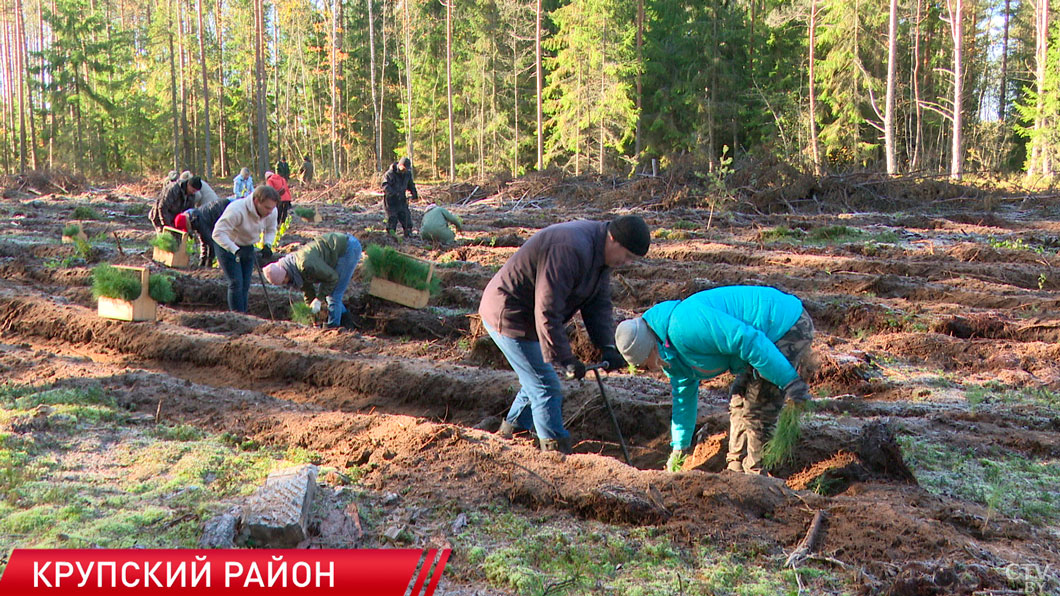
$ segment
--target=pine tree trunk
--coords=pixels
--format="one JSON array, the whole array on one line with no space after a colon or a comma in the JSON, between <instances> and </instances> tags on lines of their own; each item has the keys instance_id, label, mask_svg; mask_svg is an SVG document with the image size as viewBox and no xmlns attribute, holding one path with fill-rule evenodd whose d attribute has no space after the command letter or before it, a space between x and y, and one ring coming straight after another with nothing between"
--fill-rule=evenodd
<instances>
[{"instance_id":1,"label":"pine tree trunk","mask_svg":"<svg viewBox=\"0 0 1060 596\"><path fill-rule=\"evenodd\" d=\"M809 19L809 46L808 83L809 105L809 131L814 173L819 176L822 172L822 168L816 121L815 57L816 28L817 16L817 0L811 0L811 5Z\"/></svg>"},{"instance_id":2,"label":"pine tree trunk","mask_svg":"<svg viewBox=\"0 0 1060 596\"><path fill-rule=\"evenodd\" d=\"M45 108L46 105L45 60L43 53L45 46L45 37L43 25L42 6L44 0L38 0L37 5L37 19L39 42L39 47L41 54L39 58L40 79L39 96L41 108L41 132L42 150L46 126L46 116L47 112ZM49 154L49 168L51 159Z\"/></svg>"},{"instance_id":3,"label":"pine tree trunk","mask_svg":"<svg viewBox=\"0 0 1060 596\"><path fill-rule=\"evenodd\" d=\"M452 15L453 3L457 0L449 0L445 3L446 9L446 67L447 89L448 123L449 161L448 179L451 183L455 178L455 153L453 111L452 78Z\"/></svg>"},{"instance_id":4,"label":"pine tree trunk","mask_svg":"<svg viewBox=\"0 0 1060 596\"><path fill-rule=\"evenodd\" d=\"M25 102L25 70L23 66L23 55L21 49L24 36L21 17L21 0L16 0L15 11L15 43L18 45L14 46L16 79L18 100L19 124L19 172L25 175L27 167L27 152Z\"/></svg>"},{"instance_id":5,"label":"pine tree trunk","mask_svg":"<svg viewBox=\"0 0 1060 596\"><path fill-rule=\"evenodd\" d=\"M171 107L173 123L173 170L179 170L181 159L181 151L179 130L180 130L177 107L177 84L175 58L172 11L173 4L171 3L168 38L171 87Z\"/></svg>"},{"instance_id":6,"label":"pine tree trunk","mask_svg":"<svg viewBox=\"0 0 1060 596\"><path fill-rule=\"evenodd\" d=\"M644 8L644 0L637 0L636 29L635 39L637 64L638 68L635 80L636 92L636 106L637 118L635 130L634 153L634 159L639 161L642 148L641 125L642 121L643 103L642 73L641 71L644 65L643 56L643 44L644 22L645 15Z\"/></svg>"},{"instance_id":7,"label":"pine tree trunk","mask_svg":"<svg viewBox=\"0 0 1060 596\"><path fill-rule=\"evenodd\" d=\"M536 0L535 49L536 88L537 156L536 168L539 172L544 168L543 151L543 79L542 56L542 0Z\"/></svg>"},{"instance_id":8,"label":"pine tree trunk","mask_svg":"<svg viewBox=\"0 0 1060 596\"><path fill-rule=\"evenodd\" d=\"M1034 126L1033 142L1031 144L1031 154L1028 164L1028 175L1035 174L1047 175L1051 173L1051 168L1048 162L1044 129L1046 125L1044 114L1045 106L1046 63L1048 46L1049 0L1036 0L1034 5L1035 11L1035 60L1036 64L1035 77L1035 85L1037 97Z\"/></svg>"},{"instance_id":9,"label":"pine tree trunk","mask_svg":"<svg viewBox=\"0 0 1060 596\"><path fill-rule=\"evenodd\" d=\"M962 135L963 121L963 105L964 87L963 64L963 0L949 0L947 4L950 12L950 25L953 44L953 75L954 79L953 94L952 140L951 155L950 178L957 180L961 179L963 168L963 139Z\"/></svg>"},{"instance_id":10,"label":"pine tree trunk","mask_svg":"<svg viewBox=\"0 0 1060 596\"><path fill-rule=\"evenodd\" d=\"M999 97L997 117L998 121L1004 123L1007 119L1007 96L1008 74L1009 34L1010 18L1010 0L1005 0L1003 17L1004 21L1003 26L1003 38L1001 50L1001 65L999 91Z\"/></svg>"},{"instance_id":11,"label":"pine tree trunk","mask_svg":"<svg viewBox=\"0 0 1060 596\"><path fill-rule=\"evenodd\" d=\"M255 59L257 122L257 175L262 178L269 165L267 121L266 109L267 77L265 69L265 35L264 8L262 0L254 0L255 12Z\"/></svg>"},{"instance_id":12,"label":"pine tree trunk","mask_svg":"<svg viewBox=\"0 0 1060 596\"><path fill-rule=\"evenodd\" d=\"M368 14L369 46L370 85L373 113L373 146L375 150L375 172L382 171L382 149L381 142L382 138L380 126L380 107L378 103L376 81L374 18L373 8L374 0L367 0Z\"/></svg>"},{"instance_id":13,"label":"pine tree trunk","mask_svg":"<svg viewBox=\"0 0 1060 596\"><path fill-rule=\"evenodd\" d=\"M921 28L923 19L922 10L922 0L916 0L916 12L915 16L912 65L912 81L914 116L914 145L909 168L915 172L921 170L924 151L924 140L923 109L920 82L920 69L922 58L920 50L921 36Z\"/></svg>"},{"instance_id":14,"label":"pine tree trunk","mask_svg":"<svg viewBox=\"0 0 1060 596\"><path fill-rule=\"evenodd\" d=\"M406 0L403 4L404 10L405 60L407 115L406 138L406 154L411 160L413 156L413 140L412 131L413 127L412 84L411 75L412 69L411 46L411 29L412 25L408 7L410 0ZM449 36L451 35L451 5L446 3L447 11L447 59L451 60ZM447 74L448 72L448 61L447 63Z\"/></svg>"},{"instance_id":15,"label":"pine tree trunk","mask_svg":"<svg viewBox=\"0 0 1060 596\"><path fill-rule=\"evenodd\" d=\"M512 39L512 54L513 58L512 67L513 102L514 109L513 122L513 158L511 172L512 177L518 176L519 153L519 143L520 139L519 130L519 94L518 63L518 38L513 28Z\"/></svg>"},{"instance_id":16,"label":"pine tree trunk","mask_svg":"<svg viewBox=\"0 0 1060 596\"><path fill-rule=\"evenodd\" d=\"M24 82L26 89L26 95L29 113L30 139L29 144L30 158L33 169L38 169L39 165L37 151L37 136L34 116L35 108L34 110L33 90L30 88L31 84L31 78L29 70L29 59L27 47L27 34L25 28L25 21L22 0L17 0L18 19L21 23L22 36L20 48Z\"/></svg>"},{"instance_id":17,"label":"pine tree trunk","mask_svg":"<svg viewBox=\"0 0 1060 596\"><path fill-rule=\"evenodd\" d=\"M381 59L380 65L379 88L379 112L378 149L380 164L380 171L383 171L387 166L383 151L384 143L385 121L382 115L385 104L386 80L387 49L386 40L386 0L382 0L381 6L380 27Z\"/></svg>"},{"instance_id":18,"label":"pine tree trunk","mask_svg":"<svg viewBox=\"0 0 1060 596\"><path fill-rule=\"evenodd\" d=\"M3 167L5 172L11 172L11 159L14 152L13 143L14 117L12 107L14 103L10 62L12 58L10 49L13 45L11 41L10 27L7 19L3 17L3 42L0 46L0 70L4 79L0 83L0 90L3 103L0 107L0 116L3 126L2 151Z\"/></svg>"},{"instance_id":19,"label":"pine tree trunk","mask_svg":"<svg viewBox=\"0 0 1060 596\"><path fill-rule=\"evenodd\" d=\"M218 87L219 137L220 176L227 177L230 173L227 162L226 124L225 113L225 97L224 92L225 88L224 67L224 32L221 5L223 0L217 0L215 4L215 23L218 41Z\"/></svg>"},{"instance_id":20,"label":"pine tree trunk","mask_svg":"<svg viewBox=\"0 0 1060 596\"><path fill-rule=\"evenodd\" d=\"M889 35L885 116L884 126L885 130L885 153L887 174L894 176L897 172L895 132L895 123L896 117L895 110L896 98L897 48L898 20L897 15L897 0L890 0L889 19Z\"/></svg>"},{"instance_id":21,"label":"pine tree trunk","mask_svg":"<svg viewBox=\"0 0 1060 596\"><path fill-rule=\"evenodd\" d=\"M337 179L340 175L340 168L338 159L337 140L337 129L336 122L338 118L337 109L339 101L338 92L337 62L338 58L339 12L340 0L332 0L332 25L331 30L332 34L331 61L331 147L333 173Z\"/></svg>"},{"instance_id":22,"label":"pine tree trunk","mask_svg":"<svg viewBox=\"0 0 1060 596\"><path fill-rule=\"evenodd\" d=\"M210 112L207 65L204 36L202 0L197 0L197 11L199 44L202 81L204 148L204 161L202 175L208 180L212 178L211 135L210 126Z\"/></svg>"}]
</instances>

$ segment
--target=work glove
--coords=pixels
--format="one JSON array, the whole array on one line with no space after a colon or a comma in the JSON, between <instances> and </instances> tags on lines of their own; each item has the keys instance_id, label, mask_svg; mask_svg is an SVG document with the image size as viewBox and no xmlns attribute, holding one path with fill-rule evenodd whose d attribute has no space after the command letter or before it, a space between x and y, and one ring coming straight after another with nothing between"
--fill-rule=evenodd
<instances>
[{"instance_id":1,"label":"work glove","mask_svg":"<svg viewBox=\"0 0 1060 596\"><path fill-rule=\"evenodd\" d=\"M785 400L789 400L796 404L804 404L809 401L812 397L806 384L801 378L797 378L784 387L784 394Z\"/></svg>"},{"instance_id":2,"label":"work glove","mask_svg":"<svg viewBox=\"0 0 1060 596\"><path fill-rule=\"evenodd\" d=\"M320 311L323 304L319 298L315 298L310 304L310 307L313 314L318 314Z\"/></svg>"},{"instance_id":3,"label":"work glove","mask_svg":"<svg viewBox=\"0 0 1060 596\"><path fill-rule=\"evenodd\" d=\"M677 472L681 471L684 464L689 455L691 455L691 448L684 449L674 449L671 453L666 463L666 471L671 472Z\"/></svg>"},{"instance_id":4,"label":"work glove","mask_svg":"<svg viewBox=\"0 0 1060 596\"><path fill-rule=\"evenodd\" d=\"M605 346L602 350L602 359L607 362L607 366L605 370L610 371L625 370L628 365L619 350L614 346Z\"/></svg>"},{"instance_id":5,"label":"work glove","mask_svg":"<svg viewBox=\"0 0 1060 596\"><path fill-rule=\"evenodd\" d=\"M272 259L273 253L270 245L265 245L260 251L260 256L263 261L268 261Z\"/></svg>"},{"instance_id":6,"label":"work glove","mask_svg":"<svg viewBox=\"0 0 1060 596\"><path fill-rule=\"evenodd\" d=\"M571 363L563 366L562 369L565 377L569 380L580 380L584 378L586 373L586 368L584 364L577 360L575 360Z\"/></svg>"}]
</instances>

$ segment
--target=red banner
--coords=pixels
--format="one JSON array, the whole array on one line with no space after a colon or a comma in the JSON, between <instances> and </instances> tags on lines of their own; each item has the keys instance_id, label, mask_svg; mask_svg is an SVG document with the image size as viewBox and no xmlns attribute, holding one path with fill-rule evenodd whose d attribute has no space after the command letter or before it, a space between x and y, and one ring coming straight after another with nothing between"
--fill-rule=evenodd
<instances>
[{"instance_id":1,"label":"red banner","mask_svg":"<svg viewBox=\"0 0 1060 596\"><path fill-rule=\"evenodd\" d=\"M238 593L242 594L337 593L360 596L404 596L409 589L412 596L430 596L435 592L451 551L403 549L387 550L253 550L105 549L15 549L0 580L0 594L9 595L36 593L92 595L109 594Z\"/></svg>"}]
</instances>

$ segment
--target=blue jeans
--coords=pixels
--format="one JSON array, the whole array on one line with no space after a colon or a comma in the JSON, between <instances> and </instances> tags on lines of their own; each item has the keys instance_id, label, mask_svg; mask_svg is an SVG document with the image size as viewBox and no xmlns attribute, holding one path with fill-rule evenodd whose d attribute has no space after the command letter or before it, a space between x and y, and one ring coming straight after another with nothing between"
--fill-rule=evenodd
<instances>
[{"instance_id":1,"label":"blue jeans","mask_svg":"<svg viewBox=\"0 0 1060 596\"><path fill-rule=\"evenodd\" d=\"M254 246L239 247L237 254L233 254L221 247L215 246L216 255L224 274L229 282L227 298L229 307L231 311L246 313L248 309L248 298L254 270L256 256Z\"/></svg>"},{"instance_id":2,"label":"blue jeans","mask_svg":"<svg viewBox=\"0 0 1060 596\"><path fill-rule=\"evenodd\" d=\"M341 325L341 317L346 311L343 301L343 297L362 254L362 248L360 242L352 235L347 235L347 248L345 254L339 258L336 268L336 272L338 276L338 281L331 296L331 303L329 313L329 327L337 327Z\"/></svg>"},{"instance_id":3,"label":"blue jeans","mask_svg":"<svg viewBox=\"0 0 1060 596\"><path fill-rule=\"evenodd\" d=\"M509 362L518 377L521 386L506 417L510 424L523 429L534 429L540 439L560 439L570 437L569 432L564 428L562 414L563 395L560 380L552 365L544 361L539 341L521 340L507 337L498 333L489 325L484 323L485 329Z\"/></svg>"}]
</instances>

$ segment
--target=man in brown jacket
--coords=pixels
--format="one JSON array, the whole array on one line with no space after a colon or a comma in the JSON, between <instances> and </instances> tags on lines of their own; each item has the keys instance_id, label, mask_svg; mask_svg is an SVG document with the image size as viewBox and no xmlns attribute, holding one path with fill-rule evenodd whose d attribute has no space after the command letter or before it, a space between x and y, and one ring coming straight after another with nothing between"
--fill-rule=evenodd
<instances>
[{"instance_id":1,"label":"man in brown jacket","mask_svg":"<svg viewBox=\"0 0 1060 596\"><path fill-rule=\"evenodd\" d=\"M566 323L580 310L590 339L601 350L612 371L627 366L615 346L609 275L611 270L646 254L651 243L647 224L637 216L620 216L609 222L576 221L552 225L536 233L506 263L485 288L479 309L485 328L517 373L521 386L498 433L507 439L520 430L535 430L543 450L571 453L572 441L562 421L562 389L556 370L560 370L569 378L581 379L585 374L585 366L573 355L566 333Z\"/></svg>"}]
</instances>

